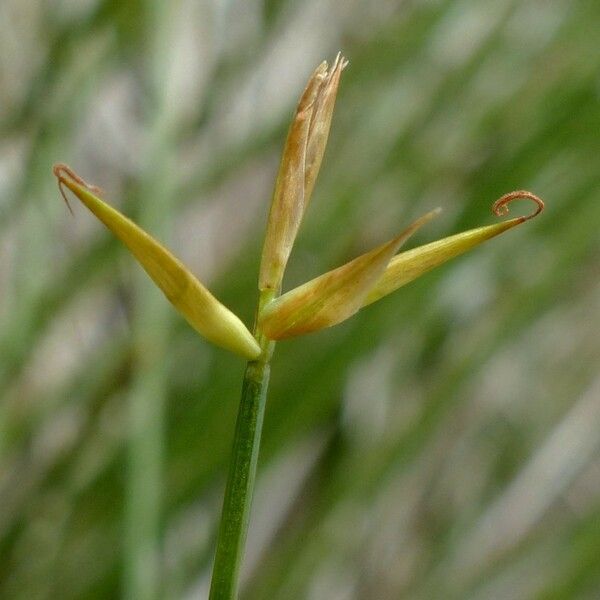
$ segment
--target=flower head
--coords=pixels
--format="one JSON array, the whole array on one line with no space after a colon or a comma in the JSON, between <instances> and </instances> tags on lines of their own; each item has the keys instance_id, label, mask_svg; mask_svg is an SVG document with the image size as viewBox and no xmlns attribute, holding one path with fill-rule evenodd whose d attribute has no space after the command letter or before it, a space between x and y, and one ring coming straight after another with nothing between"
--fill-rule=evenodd
<instances>
[{"instance_id":1,"label":"flower head","mask_svg":"<svg viewBox=\"0 0 600 600\"><path fill-rule=\"evenodd\" d=\"M508 204L517 199L527 199L536 202L536 211L529 215L462 232L398 254L399 247L418 229L438 214L439 209L427 213L391 240L343 265L320 276L280 296L283 275L302 219L309 203L325 151L341 74L348 63L339 53L332 66L324 62L313 72L299 101L286 139L269 214L258 282L261 296L254 337L240 319L216 299L176 257L133 222L100 199L101 190L88 184L64 164L55 165L54 170L63 198L68 202L63 187L67 188L124 243L172 304L198 332L210 341L251 360L268 354L269 340L277 340L319 330L344 321L363 307L376 301L432 269L490 239L536 216L544 207L543 201L529 191L517 191L504 195L493 204L493 212L499 216L508 213Z\"/></svg>"}]
</instances>

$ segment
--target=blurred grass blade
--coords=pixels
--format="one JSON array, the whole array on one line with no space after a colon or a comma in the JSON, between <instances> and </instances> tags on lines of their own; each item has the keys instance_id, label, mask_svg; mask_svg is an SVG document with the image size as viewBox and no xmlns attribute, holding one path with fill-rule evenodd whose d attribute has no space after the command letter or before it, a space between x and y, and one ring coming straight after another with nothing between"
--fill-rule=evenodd
<instances>
[{"instance_id":1,"label":"blurred grass blade","mask_svg":"<svg viewBox=\"0 0 600 600\"><path fill-rule=\"evenodd\" d=\"M395 238L342 266L324 274L306 283L283 295L265 307L259 317L259 326L266 336L272 339L283 339L322 329L340 323L357 312L362 305L366 295L383 273L390 260L402 244L419 228L439 213L439 208L421 217Z\"/></svg>"},{"instance_id":2,"label":"blurred grass blade","mask_svg":"<svg viewBox=\"0 0 600 600\"><path fill-rule=\"evenodd\" d=\"M364 302L363 307L376 301L445 262L514 227L539 214L544 207L543 201L529 192L523 191L516 191L505 195L495 202L491 210L497 215L505 215L508 211L508 204L516 199L531 199L538 205L535 213L528 216L514 218L503 222L466 231L401 253L392 259L381 278L367 296Z\"/></svg>"},{"instance_id":3,"label":"blurred grass blade","mask_svg":"<svg viewBox=\"0 0 600 600\"><path fill-rule=\"evenodd\" d=\"M195 277L186 267L163 246L129 219L103 201L94 194L98 189L88 185L70 169L64 165L55 165L54 172L62 189L62 185L67 186L83 204L123 242L137 259L144 269L169 300L195 329L208 340L246 358L253 359L260 355L260 346L239 318L217 300Z\"/></svg>"},{"instance_id":4,"label":"blurred grass blade","mask_svg":"<svg viewBox=\"0 0 600 600\"><path fill-rule=\"evenodd\" d=\"M348 63L339 53L330 71L326 62L321 63L313 73L299 101L285 144L269 214L259 276L259 289L279 290L287 262L303 216L309 201L323 157L328 136L341 72Z\"/></svg>"}]
</instances>

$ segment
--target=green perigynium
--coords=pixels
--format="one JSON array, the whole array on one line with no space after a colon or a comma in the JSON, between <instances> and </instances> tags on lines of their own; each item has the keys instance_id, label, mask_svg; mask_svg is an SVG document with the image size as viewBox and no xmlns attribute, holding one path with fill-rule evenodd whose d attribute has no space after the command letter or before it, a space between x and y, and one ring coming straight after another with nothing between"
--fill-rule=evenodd
<instances>
[{"instance_id":1,"label":"green perigynium","mask_svg":"<svg viewBox=\"0 0 600 600\"><path fill-rule=\"evenodd\" d=\"M287 135L269 214L259 274L259 307L253 333L228 309L214 297L176 257L141 228L99 198L99 189L89 185L64 164L57 164L53 170L64 198L64 185L123 242L176 309L206 339L249 360L245 376L219 533L210 599L230 599L236 596L255 475L269 374L269 364L275 340L293 337L335 325L350 317L363 307L376 301L430 270L538 214L545 206L538 197L527 191L510 192L495 202L492 208L497 215L506 214L510 201L524 198L536 202L537 208L533 214L470 230L397 254L400 247L414 232L437 214L439 209L427 213L394 238L347 263L281 295L282 280L304 213L308 207L327 143L341 73L348 63L339 53L330 69L325 61L314 71L301 97Z\"/></svg>"}]
</instances>

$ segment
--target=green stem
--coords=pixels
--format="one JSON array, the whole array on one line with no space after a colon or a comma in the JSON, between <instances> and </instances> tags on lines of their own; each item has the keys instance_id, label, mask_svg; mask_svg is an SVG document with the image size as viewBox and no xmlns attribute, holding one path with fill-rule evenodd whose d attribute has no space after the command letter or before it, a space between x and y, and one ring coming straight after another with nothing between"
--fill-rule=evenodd
<instances>
[{"instance_id":1,"label":"green stem","mask_svg":"<svg viewBox=\"0 0 600 600\"><path fill-rule=\"evenodd\" d=\"M264 351L258 360L249 362L245 372L229 470L218 535L209 600L232 600L237 598L239 574L243 558L253 494L270 371L270 360L274 344L255 331L256 336ZM273 297L262 294L260 304L262 306Z\"/></svg>"}]
</instances>

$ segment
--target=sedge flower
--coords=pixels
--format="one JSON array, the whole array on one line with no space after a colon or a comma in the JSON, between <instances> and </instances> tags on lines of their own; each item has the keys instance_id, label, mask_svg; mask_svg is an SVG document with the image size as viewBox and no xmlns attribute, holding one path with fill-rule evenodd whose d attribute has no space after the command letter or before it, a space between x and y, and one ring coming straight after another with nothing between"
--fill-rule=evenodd
<instances>
[{"instance_id":1,"label":"sedge flower","mask_svg":"<svg viewBox=\"0 0 600 600\"><path fill-rule=\"evenodd\" d=\"M429 212L391 240L345 264L279 296L286 266L303 217L308 206L325 151L342 70L349 64L339 53L330 69L325 61L313 72L299 101L285 143L268 219L258 282L261 298L254 336L239 318L217 300L178 259L146 232L99 197L100 190L88 184L64 164L55 165L54 171L64 198L64 185L124 243L172 304L200 334L213 343L249 359L257 359L261 353L260 340L279 340L330 327L347 319L363 307L376 301L445 262L539 214L544 206L542 200L530 192L520 191L508 193L493 204L495 215L505 215L510 202L516 199L531 199L538 206L533 214L470 230L397 254L400 247L414 232L437 214L440 209Z\"/></svg>"},{"instance_id":2,"label":"sedge flower","mask_svg":"<svg viewBox=\"0 0 600 600\"><path fill-rule=\"evenodd\" d=\"M425 214L395 237L345 264L281 295L283 277L302 219L309 204L325 151L342 72L348 63L339 53L331 67L325 61L313 72L298 102L284 147L269 214L258 279L259 305L253 333L200 282L187 267L150 235L100 198L101 192L86 182L65 165L59 164L53 169L66 202L65 187L74 194L130 251L175 308L207 340L248 359L217 545L210 599L235 599L251 502L274 341L317 331L340 323L360 310L434 268L539 214L544 207L542 200L530 192L516 191L503 196L493 204L493 212L500 217L507 212L509 203L517 199L529 199L537 205L533 214L465 231L398 254L400 248L414 232L438 214L439 208Z\"/></svg>"}]
</instances>

